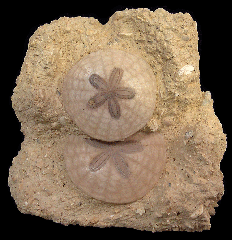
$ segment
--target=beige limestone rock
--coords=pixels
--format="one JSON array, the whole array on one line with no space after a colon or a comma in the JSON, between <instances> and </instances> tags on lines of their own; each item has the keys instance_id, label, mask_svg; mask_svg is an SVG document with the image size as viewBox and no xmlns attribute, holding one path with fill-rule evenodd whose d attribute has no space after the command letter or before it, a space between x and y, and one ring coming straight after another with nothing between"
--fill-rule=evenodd
<instances>
[{"instance_id":1,"label":"beige limestone rock","mask_svg":"<svg viewBox=\"0 0 232 240\"><path fill-rule=\"evenodd\" d=\"M66 225L75 224L102 227L112 226L133 228L141 230L154 231L180 230L191 231L201 231L205 229L210 229L210 215L214 215L217 204L224 192L223 183L223 176L220 170L220 162L226 148L226 138L221 125L213 110L213 103L210 92L202 92L200 87L199 74L199 59L197 25L189 14L178 13L171 14L161 8L153 12L147 9L136 9L116 12L105 25L101 25L96 19L79 17L73 18L64 17L39 27L30 39L27 53L12 97L13 107L22 127L21 128L25 138L20 151L13 161L9 176L9 184L12 196L21 212L38 216ZM65 168L62 151L66 137L70 134L82 134L78 128L70 119L62 106L62 85L64 77L74 64L87 54L105 48L113 48L125 50L141 57L149 63L157 77L157 104L153 117L143 131L158 131L164 135L167 146L167 163L164 172L157 185L143 198L133 203L120 205L105 203L91 198L75 187L69 178Z\"/></svg>"}]
</instances>

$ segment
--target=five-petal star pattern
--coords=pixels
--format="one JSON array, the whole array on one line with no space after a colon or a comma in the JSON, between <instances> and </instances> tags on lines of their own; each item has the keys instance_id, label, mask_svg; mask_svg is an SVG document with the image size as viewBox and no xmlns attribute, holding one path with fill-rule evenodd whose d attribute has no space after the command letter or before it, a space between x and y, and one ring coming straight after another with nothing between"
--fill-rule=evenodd
<instances>
[{"instance_id":1,"label":"five-petal star pattern","mask_svg":"<svg viewBox=\"0 0 232 240\"><path fill-rule=\"evenodd\" d=\"M108 101L108 109L110 114L112 118L117 119L119 119L121 115L121 109L119 104L118 99L130 99L134 98L135 94L135 93L134 89L127 87L120 87L120 82L123 76L123 69L114 67L110 75L109 80L108 82L100 76L97 74L93 74L89 77L89 81L92 86L98 90L98 91L94 96L90 98L87 104L88 108L95 109L101 106L107 101Z\"/></svg>"},{"instance_id":2,"label":"five-petal star pattern","mask_svg":"<svg viewBox=\"0 0 232 240\"><path fill-rule=\"evenodd\" d=\"M143 147L140 141L130 140L122 142L105 142L93 139L86 139L87 143L92 146L96 148L102 149L102 152L94 157L91 161L89 165L89 167L90 171L95 172L101 169L107 162L108 161L110 161L110 164L113 164L119 173L122 177L127 178L130 176L130 171L129 166L126 159L127 158L126 154L131 154L143 151Z\"/></svg>"}]
</instances>

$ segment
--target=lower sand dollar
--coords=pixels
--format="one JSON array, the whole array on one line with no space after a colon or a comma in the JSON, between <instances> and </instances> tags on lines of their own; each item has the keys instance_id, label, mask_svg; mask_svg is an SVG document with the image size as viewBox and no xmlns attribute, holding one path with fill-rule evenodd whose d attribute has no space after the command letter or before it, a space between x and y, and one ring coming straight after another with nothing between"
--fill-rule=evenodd
<instances>
[{"instance_id":1,"label":"lower sand dollar","mask_svg":"<svg viewBox=\"0 0 232 240\"><path fill-rule=\"evenodd\" d=\"M87 139L82 136L78 136L72 135L67 138L67 142L64 153L66 168L71 179L76 186L92 197L106 202L117 203L127 203L135 201L141 198L152 189L160 177L166 162L166 149L164 139L162 135L158 133L151 133L147 134L143 133L138 133L121 142L105 142L93 139Z\"/></svg>"},{"instance_id":2,"label":"lower sand dollar","mask_svg":"<svg viewBox=\"0 0 232 240\"><path fill-rule=\"evenodd\" d=\"M93 138L105 141L118 141L130 136L145 126L152 116L155 108L156 98L156 80L152 69L148 63L140 57L127 52L115 49L106 49L91 53L84 57L72 67L65 77L64 81L62 94L64 107L70 117L77 125L81 130Z\"/></svg>"}]
</instances>

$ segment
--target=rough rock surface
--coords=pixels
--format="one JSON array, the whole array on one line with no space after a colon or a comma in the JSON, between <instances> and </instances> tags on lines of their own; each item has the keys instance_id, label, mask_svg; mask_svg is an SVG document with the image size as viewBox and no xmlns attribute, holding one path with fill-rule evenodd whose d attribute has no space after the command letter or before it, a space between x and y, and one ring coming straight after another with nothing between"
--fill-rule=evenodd
<instances>
[{"instance_id":1,"label":"rough rock surface","mask_svg":"<svg viewBox=\"0 0 232 240\"><path fill-rule=\"evenodd\" d=\"M12 97L13 107L21 124L21 129L25 137L18 155L14 158L9 177L9 184L12 196L21 212L35 215L61 223L65 225L72 224L87 225L103 227L108 226L125 227L151 231L181 230L192 231L201 231L205 229L210 229L210 215L216 214L214 209L224 193L223 182L223 176L220 170L220 162L226 148L226 138L221 125L213 110L213 103L210 92L202 92L200 87L199 74L199 59L197 26L189 14L171 14L162 9L158 9L154 12L147 9L137 9L117 12L110 18L108 24L102 25L96 19L79 17L73 18L64 17L39 27L30 39L27 53ZM103 48L114 48L128 51L140 56L149 63L157 77L158 92L157 96L157 105L152 119L143 130L148 131L158 131L164 135L167 145L167 163L164 172L157 185L143 198L133 203L120 205L101 202L86 195L73 184L68 176L64 165L62 149L67 135L81 133L77 126L72 122L62 106L62 85L64 77L71 67L85 55Z\"/></svg>"}]
</instances>

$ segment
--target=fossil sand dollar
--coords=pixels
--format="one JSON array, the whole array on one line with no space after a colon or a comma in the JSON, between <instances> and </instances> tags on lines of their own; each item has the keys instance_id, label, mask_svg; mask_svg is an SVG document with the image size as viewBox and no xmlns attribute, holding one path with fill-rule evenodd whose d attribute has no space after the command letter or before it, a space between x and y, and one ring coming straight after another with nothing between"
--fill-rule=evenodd
<instances>
[{"instance_id":1,"label":"fossil sand dollar","mask_svg":"<svg viewBox=\"0 0 232 240\"><path fill-rule=\"evenodd\" d=\"M149 121L152 116L155 107L156 93L156 86L155 77L151 68L142 58L120 50L112 49L102 50L91 53L80 60L68 73L64 80L63 89L63 101L65 109L73 120L83 132L94 138L105 141L115 141L122 140L138 131Z\"/></svg>"},{"instance_id":2,"label":"fossil sand dollar","mask_svg":"<svg viewBox=\"0 0 232 240\"><path fill-rule=\"evenodd\" d=\"M146 134L144 133L136 133L136 134L128 138L124 141L114 142L105 142L93 139L86 139L82 136L76 136L72 135L68 137L67 143L64 153L66 168L71 179L75 184L79 188L89 195L99 200L115 203L126 203L135 201L143 197L148 191L152 189L158 180L166 163L166 151L164 139L161 134L155 133Z\"/></svg>"}]
</instances>

